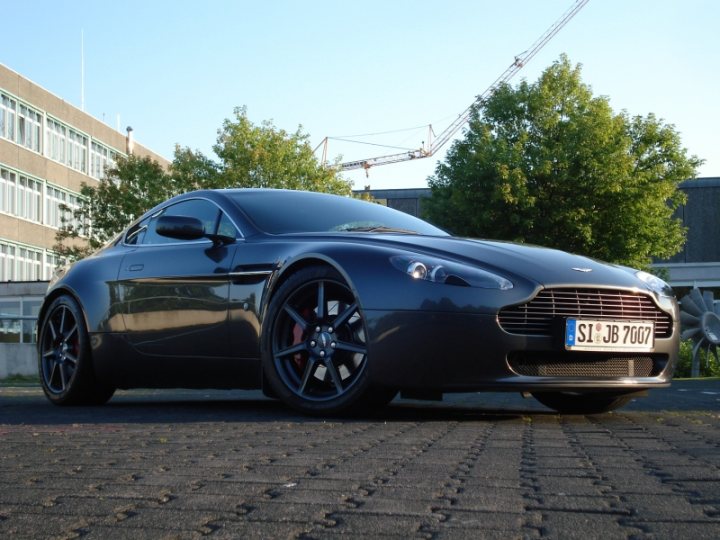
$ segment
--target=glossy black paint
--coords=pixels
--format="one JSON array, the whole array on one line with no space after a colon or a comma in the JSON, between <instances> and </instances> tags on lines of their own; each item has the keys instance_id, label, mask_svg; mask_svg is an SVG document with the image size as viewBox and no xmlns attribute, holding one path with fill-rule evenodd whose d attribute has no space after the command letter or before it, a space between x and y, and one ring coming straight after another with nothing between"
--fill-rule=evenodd
<instances>
[{"instance_id":1,"label":"glossy black paint","mask_svg":"<svg viewBox=\"0 0 720 540\"><path fill-rule=\"evenodd\" d=\"M368 368L371 381L399 389L424 389L441 391L570 389L575 390L638 390L667 385L672 375L678 348L677 306L674 300L658 298L629 270L555 250L509 243L462 239L443 235L416 235L387 232L344 231L274 234L263 233L242 209L242 194L269 193L264 190L222 190L187 193L153 209L127 229L149 235L140 226L160 211L184 201L199 201L221 211L223 235L197 238L197 227L190 221L170 220L161 235L186 227L166 243L138 245L125 233L98 253L73 265L49 288L43 309L60 294L72 295L82 307L91 342L95 372L101 383L114 387L186 387L255 388L262 385L260 345L269 301L280 285L300 268L325 264L337 270L357 299L367 326ZM644 292L675 321L672 336L656 341L656 353L667 357L667 368L657 377L615 378L530 377L515 374L506 361L512 351L559 351L555 338L512 335L502 330L496 319L501 308L526 302L548 287L609 288ZM494 273L513 283L511 289L467 287L414 279L392 263L394 257L449 261L459 266ZM277 214L295 212L319 194L278 191Z\"/></svg>"}]
</instances>

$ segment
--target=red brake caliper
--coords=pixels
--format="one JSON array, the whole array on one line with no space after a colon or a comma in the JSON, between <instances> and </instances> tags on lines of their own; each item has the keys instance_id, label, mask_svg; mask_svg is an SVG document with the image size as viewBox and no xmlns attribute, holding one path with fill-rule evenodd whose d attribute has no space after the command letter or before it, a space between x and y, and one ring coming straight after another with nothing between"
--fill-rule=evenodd
<instances>
[{"instance_id":1,"label":"red brake caliper","mask_svg":"<svg viewBox=\"0 0 720 540\"><path fill-rule=\"evenodd\" d=\"M297 345L304 341L307 337L303 331L300 325L296 323L294 326L292 331L293 335L293 341L292 345ZM293 361L301 372L304 370L307 363L307 357L301 351L293 356ZM305 321L310 320L313 313L309 308L302 309L301 315Z\"/></svg>"}]
</instances>

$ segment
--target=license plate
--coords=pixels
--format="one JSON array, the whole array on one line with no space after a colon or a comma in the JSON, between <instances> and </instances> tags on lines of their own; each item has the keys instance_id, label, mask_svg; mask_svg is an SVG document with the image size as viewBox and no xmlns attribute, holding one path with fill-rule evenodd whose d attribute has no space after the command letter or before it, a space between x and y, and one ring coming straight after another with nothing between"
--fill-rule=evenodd
<instances>
[{"instance_id":1,"label":"license plate","mask_svg":"<svg viewBox=\"0 0 720 540\"><path fill-rule=\"evenodd\" d=\"M654 322L636 322L578 319L566 319L565 348L569 350L592 351L627 351L650 352L654 350Z\"/></svg>"}]
</instances>

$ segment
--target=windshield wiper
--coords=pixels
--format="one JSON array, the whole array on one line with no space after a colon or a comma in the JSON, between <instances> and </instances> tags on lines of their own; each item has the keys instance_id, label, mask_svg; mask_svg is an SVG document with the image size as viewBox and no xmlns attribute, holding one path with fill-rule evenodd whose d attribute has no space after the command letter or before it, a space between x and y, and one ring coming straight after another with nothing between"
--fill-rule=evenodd
<instances>
[{"instance_id":1,"label":"windshield wiper","mask_svg":"<svg viewBox=\"0 0 720 540\"><path fill-rule=\"evenodd\" d=\"M339 229L343 232L371 232L388 233L411 234L417 234L417 232L410 230L385 226L359 226L353 227Z\"/></svg>"}]
</instances>

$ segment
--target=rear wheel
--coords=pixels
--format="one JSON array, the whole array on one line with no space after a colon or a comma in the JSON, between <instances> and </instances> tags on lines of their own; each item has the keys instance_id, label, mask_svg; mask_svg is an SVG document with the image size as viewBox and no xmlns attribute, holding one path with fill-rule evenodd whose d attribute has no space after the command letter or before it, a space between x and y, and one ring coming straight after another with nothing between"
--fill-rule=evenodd
<instances>
[{"instance_id":1,"label":"rear wheel","mask_svg":"<svg viewBox=\"0 0 720 540\"><path fill-rule=\"evenodd\" d=\"M38 343L38 364L41 383L45 394L52 403L60 405L103 404L113 396L114 389L98 384L94 375L88 335L81 309L76 301L71 296L63 295L55 299L48 308L39 330Z\"/></svg>"},{"instance_id":2,"label":"rear wheel","mask_svg":"<svg viewBox=\"0 0 720 540\"><path fill-rule=\"evenodd\" d=\"M360 410L364 407L386 405L397 392L388 389L372 387L369 382L367 333L364 318L354 294L336 270L323 266L301 269L280 287L270 304L267 319L268 323L263 338L263 362L266 378L275 394L287 404L305 413L330 414Z\"/></svg>"},{"instance_id":3,"label":"rear wheel","mask_svg":"<svg viewBox=\"0 0 720 540\"><path fill-rule=\"evenodd\" d=\"M614 393L566 392L537 392L532 394L540 403L562 414L597 414L611 411L621 407L628 403L632 398L632 396Z\"/></svg>"}]
</instances>

